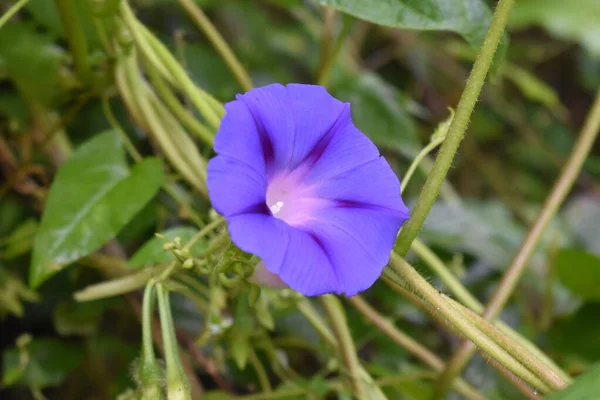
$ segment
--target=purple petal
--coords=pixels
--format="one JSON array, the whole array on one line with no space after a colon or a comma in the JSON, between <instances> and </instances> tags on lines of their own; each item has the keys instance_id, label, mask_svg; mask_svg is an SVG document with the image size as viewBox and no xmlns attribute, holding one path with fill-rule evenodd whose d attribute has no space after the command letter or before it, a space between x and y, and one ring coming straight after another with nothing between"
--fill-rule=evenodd
<instances>
[{"instance_id":1,"label":"purple petal","mask_svg":"<svg viewBox=\"0 0 600 400\"><path fill-rule=\"evenodd\" d=\"M230 236L233 242L241 249L246 252L254 254L261 258L267 267L272 273L279 274L281 265L286 254L290 239L290 227L283 221L269 215L259 214L241 214L228 219Z\"/></svg>"},{"instance_id":2,"label":"purple petal","mask_svg":"<svg viewBox=\"0 0 600 400\"><path fill-rule=\"evenodd\" d=\"M315 190L315 196L324 199L335 199L339 207L346 208L379 208L392 210L407 216L408 210L399 195L400 191L400 182L389 165L382 156L376 158L332 176L320 182Z\"/></svg>"},{"instance_id":3,"label":"purple petal","mask_svg":"<svg viewBox=\"0 0 600 400\"><path fill-rule=\"evenodd\" d=\"M254 214L246 214L233 217L229 221L229 229L232 241L241 249L260 257L269 271L279 276L283 282L293 289L305 295L318 295L338 291L339 285L335 272L321 244L315 240L315 235L290 226L281 220L269 216Z\"/></svg>"},{"instance_id":4,"label":"purple petal","mask_svg":"<svg viewBox=\"0 0 600 400\"><path fill-rule=\"evenodd\" d=\"M351 296L370 287L380 275L388 261L398 230L407 217L404 213L365 208L357 209L339 208L320 209L315 218L304 228L312 233L322 244L323 249L329 256L329 263L338 279L338 286L333 291Z\"/></svg>"},{"instance_id":5,"label":"purple petal","mask_svg":"<svg viewBox=\"0 0 600 400\"><path fill-rule=\"evenodd\" d=\"M214 148L217 154L227 156L238 160L250 166L258 172L265 174L265 164L262 152L261 144L254 120L248 108L242 103L238 101L233 101L225 104L225 109L226 113L221 122L219 130L215 138Z\"/></svg>"},{"instance_id":6,"label":"purple petal","mask_svg":"<svg viewBox=\"0 0 600 400\"><path fill-rule=\"evenodd\" d=\"M355 168L378 158L380 154L377 148L368 137L367 137L354 126L351 119L350 111L348 108L339 121L328 145L321 153L317 161L312 164L309 171L304 180L305 184L319 184Z\"/></svg>"},{"instance_id":7,"label":"purple petal","mask_svg":"<svg viewBox=\"0 0 600 400\"><path fill-rule=\"evenodd\" d=\"M296 85L292 84L285 87L279 84L274 84L258 89L254 89L243 95L238 96L238 100L246 106L253 118L261 145L262 154L266 164L269 178L275 171L292 170L309 155L323 136L327 134L345 109L346 105L328 94L324 87L309 85Z\"/></svg>"},{"instance_id":8,"label":"purple petal","mask_svg":"<svg viewBox=\"0 0 600 400\"><path fill-rule=\"evenodd\" d=\"M211 200L216 211L225 216L229 216L249 212L260 212L270 214L266 203L266 178L247 164L239 160L223 155L221 155L210 160L208 166L208 177L207 184Z\"/></svg>"}]
</instances>

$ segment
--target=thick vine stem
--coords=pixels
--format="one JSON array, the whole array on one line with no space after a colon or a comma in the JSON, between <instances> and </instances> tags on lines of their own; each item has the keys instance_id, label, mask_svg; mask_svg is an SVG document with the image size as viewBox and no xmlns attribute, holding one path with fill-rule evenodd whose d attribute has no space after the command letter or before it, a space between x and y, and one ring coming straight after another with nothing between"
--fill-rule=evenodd
<instances>
[{"instance_id":1,"label":"thick vine stem","mask_svg":"<svg viewBox=\"0 0 600 400\"><path fill-rule=\"evenodd\" d=\"M549 223L555 215L575 182L588 155L600 131L600 90L596 93L596 98L588 114L580 135L562 172L546 200L526 238L517 252L511 264L508 268L484 312L483 317L487 319L495 319L500 312L515 288ZM468 362L474 351L472 344L465 342L454 355L449 363L446 371L441 375L437 387L437 393L441 396L447 391L452 381L461 371Z\"/></svg>"},{"instance_id":2,"label":"thick vine stem","mask_svg":"<svg viewBox=\"0 0 600 400\"><path fill-rule=\"evenodd\" d=\"M483 313L484 307L463 285L460 281L446 266L433 251L417 238L413 242L411 248L440 278L454 296L464 305L473 311L479 314ZM501 332L524 347L536 357L542 361L558 376L565 382L570 382L570 377L546 355L531 342L519 334L509 326L500 320L495 320L494 324Z\"/></svg>"},{"instance_id":3,"label":"thick vine stem","mask_svg":"<svg viewBox=\"0 0 600 400\"><path fill-rule=\"evenodd\" d=\"M457 310L444 299L415 269L399 256L392 252L391 263L394 267L394 274L397 274L409 290L421 297L426 302L432 305L436 311L443 315L454 329L454 330L463 335L474 343L485 353L497 361L515 375L543 393L551 392L550 387L523 365L503 348L496 343L485 334L478 328L471 323L463 313Z\"/></svg>"},{"instance_id":4,"label":"thick vine stem","mask_svg":"<svg viewBox=\"0 0 600 400\"><path fill-rule=\"evenodd\" d=\"M467 127L471 115L486 77L492 64L494 55L502 37L514 0L500 0L495 11L483 45L478 55L459 102L457 106L455 116L450 126L446 139L442 145L433 167L429 174L408 222L404 225L396 242L395 251L403 257L410 248L412 242L420 230L442 186Z\"/></svg>"}]
</instances>

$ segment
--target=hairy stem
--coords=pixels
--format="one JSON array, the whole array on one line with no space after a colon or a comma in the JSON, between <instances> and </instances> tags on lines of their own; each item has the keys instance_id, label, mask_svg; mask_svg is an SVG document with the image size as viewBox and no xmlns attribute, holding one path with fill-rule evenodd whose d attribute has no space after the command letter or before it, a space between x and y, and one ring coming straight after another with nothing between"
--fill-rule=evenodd
<instances>
[{"instance_id":1,"label":"hairy stem","mask_svg":"<svg viewBox=\"0 0 600 400\"><path fill-rule=\"evenodd\" d=\"M436 311L443 315L454 328L458 332L466 337L478 346L484 352L490 357L496 360L511 372L531 385L535 388L545 393L550 391L549 387L535 375L518 361L504 349L498 345L469 321L463 313L457 310L444 299L442 295L435 290L419 273L403 259L394 253L392 253L391 262L394 266L394 270L410 290L420 296L434 307Z\"/></svg>"},{"instance_id":2,"label":"hairy stem","mask_svg":"<svg viewBox=\"0 0 600 400\"><path fill-rule=\"evenodd\" d=\"M404 226L396 242L396 252L402 256L406 254L412 242L420 230L433 204L439 193L467 127L471 115L486 77L493 61L493 57L500 41L510 12L515 0L500 0L495 11L483 45L478 55L457 107L455 116L450 126L446 139L442 145L433 167L418 198L409 220Z\"/></svg>"},{"instance_id":3,"label":"hairy stem","mask_svg":"<svg viewBox=\"0 0 600 400\"><path fill-rule=\"evenodd\" d=\"M484 307L463 285L460 281L445 265L433 251L417 238L413 242L411 248L440 278L454 296L464 305L473 311L479 314L483 313ZM500 320L496 320L494 323L500 331L523 346L532 353L536 357L545 363L558 376L565 382L569 382L571 378L547 356L532 343L512 329L512 328Z\"/></svg>"},{"instance_id":4,"label":"hairy stem","mask_svg":"<svg viewBox=\"0 0 600 400\"><path fill-rule=\"evenodd\" d=\"M600 131L600 91L597 92L596 98L588 114L580 135L562 172L546 200L526 238L519 249L497 288L483 314L483 318L490 319L496 318L514 290L519 280L549 223L555 215L572 187ZM440 396L444 394L450 386L452 381L462 370L468 362L474 351L472 344L465 342L454 355L446 370L440 377L437 387L437 391Z\"/></svg>"}]
</instances>

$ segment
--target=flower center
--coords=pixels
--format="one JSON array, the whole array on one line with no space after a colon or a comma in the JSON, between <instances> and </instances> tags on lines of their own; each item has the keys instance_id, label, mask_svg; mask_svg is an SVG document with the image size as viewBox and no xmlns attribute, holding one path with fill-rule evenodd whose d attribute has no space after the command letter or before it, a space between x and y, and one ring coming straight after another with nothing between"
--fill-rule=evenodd
<instances>
[{"instance_id":1,"label":"flower center","mask_svg":"<svg viewBox=\"0 0 600 400\"><path fill-rule=\"evenodd\" d=\"M313 197L313 190L301 181L302 174L295 171L294 172L277 174L267 186L266 203L274 217L278 218L283 220L291 226L300 226L314 218L315 210L321 206L326 200Z\"/></svg>"}]
</instances>

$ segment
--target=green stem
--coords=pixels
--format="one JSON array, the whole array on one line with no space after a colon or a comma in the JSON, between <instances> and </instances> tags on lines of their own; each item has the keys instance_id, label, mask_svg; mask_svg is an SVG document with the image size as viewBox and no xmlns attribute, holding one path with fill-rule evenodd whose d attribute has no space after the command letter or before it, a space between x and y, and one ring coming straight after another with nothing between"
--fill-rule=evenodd
<instances>
[{"instance_id":1,"label":"green stem","mask_svg":"<svg viewBox=\"0 0 600 400\"><path fill-rule=\"evenodd\" d=\"M191 0L178 0L182 7L187 11L189 15L196 24L205 34L226 63L241 86L245 91L249 91L254 86L250 77L229 46L215 27L200 8Z\"/></svg>"},{"instance_id":2,"label":"green stem","mask_svg":"<svg viewBox=\"0 0 600 400\"><path fill-rule=\"evenodd\" d=\"M4 25L4 24L22 8L27 4L29 0L20 0L12 6L11 7L5 14L0 17L0 30Z\"/></svg>"},{"instance_id":3,"label":"green stem","mask_svg":"<svg viewBox=\"0 0 600 400\"><path fill-rule=\"evenodd\" d=\"M258 377L259 382L261 387L264 392L268 393L272 392L272 389L268 375L265 369L257 355L255 350L252 348L250 348L248 356L249 357L249 361L254 369Z\"/></svg>"},{"instance_id":4,"label":"green stem","mask_svg":"<svg viewBox=\"0 0 600 400\"><path fill-rule=\"evenodd\" d=\"M354 307L383 333L395 342L436 371L441 372L444 368L444 362L428 349L394 326L394 324L379 313L358 295L347 299ZM477 400L485 399L485 396L469 385L468 383L461 379L456 381L454 387L458 393L464 395L466 399Z\"/></svg>"},{"instance_id":5,"label":"green stem","mask_svg":"<svg viewBox=\"0 0 600 400\"><path fill-rule=\"evenodd\" d=\"M367 399L363 386L359 380L359 376L358 369L360 365L352 337L349 331L344 311L342 305L337 298L331 295L320 296L321 303L327 313L339 346L340 357L347 370L350 384L354 394L359 400Z\"/></svg>"},{"instance_id":6,"label":"green stem","mask_svg":"<svg viewBox=\"0 0 600 400\"><path fill-rule=\"evenodd\" d=\"M488 305L484 314L484 318L492 318L496 317L510 296L527 264L534 252L537 245L548 225L557 212L575 182L590 151L600 131L600 90L599 90L582 129L581 133L561 174L544 204L525 240L521 246Z\"/></svg>"},{"instance_id":7,"label":"green stem","mask_svg":"<svg viewBox=\"0 0 600 400\"><path fill-rule=\"evenodd\" d=\"M505 350L537 376L547 385L554 390L562 390L567 385L562 380L544 365L544 363L537 359L526 349L517 342L507 336L502 334L499 330L475 313L448 297L444 297L448 303L461 313L466 316L468 320L496 343Z\"/></svg>"},{"instance_id":8,"label":"green stem","mask_svg":"<svg viewBox=\"0 0 600 400\"><path fill-rule=\"evenodd\" d=\"M160 320L163 339L165 361L166 365L167 395L169 400L191 400L191 395L189 386L189 382L183 370L171 312L169 293L161 283L156 285L160 316Z\"/></svg>"},{"instance_id":9,"label":"green stem","mask_svg":"<svg viewBox=\"0 0 600 400\"><path fill-rule=\"evenodd\" d=\"M224 114L223 105L216 100L202 89L196 86L173 55L169 51L143 24L138 21L126 1L121 3L121 12L125 23L132 34L137 45L144 54L170 83L178 85L181 89L190 99L206 120L213 128L218 129L221 119Z\"/></svg>"},{"instance_id":10,"label":"green stem","mask_svg":"<svg viewBox=\"0 0 600 400\"><path fill-rule=\"evenodd\" d=\"M308 299L304 298L297 305L298 310L306 317L309 322L322 338L326 341L327 345L337 351L339 345L333 333L329 329L317 311L311 304ZM376 384L373 379L363 367L359 365L358 370L358 376L364 383L364 384L369 386L369 395L371 396L371 400L384 400L386 397Z\"/></svg>"},{"instance_id":11,"label":"green stem","mask_svg":"<svg viewBox=\"0 0 600 400\"><path fill-rule=\"evenodd\" d=\"M192 131L199 138L206 144L212 148L214 143L214 134L203 124L191 115L180 102L171 90L168 85L151 66L150 64L146 69L151 80L159 95L176 117Z\"/></svg>"},{"instance_id":12,"label":"green stem","mask_svg":"<svg viewBox=\"0 0 600 400\"><path fill-rule=\"evenodd\" d=\"M400 192L403 193L412 176L414 172L421 162L426 156L443 142L445 138L441 137L433 140L426 146L422 149L412 162L408 170L405 174L402 180Z\"/></svg>"},{"instance_id":13,"label":"green stem","mask_svg":"<svg viewBox=\"0 0 600 400\"><path fill-rule=\"evenodd\" d=\"M440 278L454 296L463 304L475 312L479 314L483 313L484 307L462 284L438 257L433 251L417 238L413 242L411 248ZM512 329L512 328L500 320L496 320L494 323L503 333L523 346L549 367L557 375L565 382L569 382L571 378L547 356L532 343Z\"/></svg>"},{"instance_id":14,"label":"green stem","mask_svg":"<svg viewBox=\"0 0 600 400\"><path fill-rule=\"evenodd\" d=\"M437 310L434 306L404 287L405 283L397 274L390 269L385 269L383 277L384 281L395 291L415 305L425 313L429 315L433 319L441 326L448 327L448 319ZM514 386L528 398L534 400L539 399L531 388L512 373L498 362L493 359L486 356L486 353L479 349L482 356L486 357L492 366L502 375L506 378L506 380Z\"/></svg>"},{"instance_id":15,"label":"green stem","mask_svg":"<svg viewBox=\"0 0 600 400\"><path fill-rule=\"evenodd\" d=\"M434 307L436 311L443 315L454 328L458 332L466 337L474 343L486 354L497 361L511 372L531 385L535 388L543 392L549 392L548 386L530 371L471 323L469 322L464 314L458 311L443 298L419 273L403 259L393 252L391 258L391 263L394 267L394 271L398 274L411 291L417 294Z\"/></svg>"},{"instance_id":16,"label":"green stem","mask_svg":"<svg viewBox=\"0 0 600 400\"><path fill-rule=\"evenodd\" d=\"M172 164L186 179L192 185L204 195L208 197L205 181L205 166L202 160L194 162L190 159L196 149L192 146L186 150L184 143L191 140L181 128L173 116L162 105L148 86L144 82L138 70L134 51L124 59L120 61L124 66L128 90L132 95L142 117Z\"/></svg>"},{"instance_id":17,"label":"green stem","mask_svg":"<svg viewBox=\"0 0 600 400\"><path fill-rule=\"evenodd\" d=\"M110 125L119 135L131 157L137 162L141 161L142 157L129 138L122 127L117 120L111 110L108 97L103 95L102 102L102 107L105 115ZM178 194L176 188L169 183L165 183L160 187L166 192L176 201L185 212L189 220L195 223L198 227L202 227L205 225L201 217L182 196Z\"/></svg>"},{"instance_id":18,"label":"green stem","mask_svg":"<svg viewBox=\"0 0 600 400\"><path fill-rule=\"evenodd\" d=\"M148 268L139 272L120 278L88 286L82 290L75 293L74 297L76 300L81 302L94 300L121 295L144 287L152 276L154 272Z\"/></svg>"},{"instance_id":19,"label":"green stem","mask_svg":"<svg viewBox=\"0 0 600 400\"><path fill-rule=\"evenodd\" d=\"M87 82L91 73L91 69L88 58L88 51L87 40L83 26L80 22L77 11L76 0L55 0L56 7L65 30L71 53L73 57L76 71L78 76L83 82Z\"/></svg>"},{"instance_id":20,"label":"green stem","mask_svg":"<svg viewBox=\"0 0 600 400\"><path fill-rule=\"evenodd\" d=\"M514 290L537 245L548 225L557 212L573 185L600 131L600 89L588 114L580 135L562 172L546 200L526 238L517 252L511 264L507 270L482 316L487 319L495 319ZM446 370L441 376L436 389L440 395L444 394L454 378L458 375L473 354L474 350L471 344L465 341L453 357Z\"/></svg>"},{"instance_id":21,"label":"green stem","mask_svg":"<svg viewBox=\"0 0 600 400\"><path fill-rule=\"evenodd\" d=\"M447 137L442 146L431 171L418 198L409 220L404 226L396 242L396 252L403 256L407 253L412 242L420 230L434 202L438 195L465 132L473 110L489 70L492 64L494 55L500 41L510 12L515 0L499 0L481 50L478 55L459 102L456 109L456 113L449 129Z\"/></svg>"},{"instance_id":22,"label":"green stem","mask_svg":"<svg viewBox=\"0 0 600 400\"><path fill-rule=\"evenodd\" d=\"M154 363L155 359L152 331L152 325L154 310L155 299L154 288L154 282L149 282L144 293L142 309L142 333L143 347L142 345L144 363L149 362Z\"/></svg>"}]
</instances>

